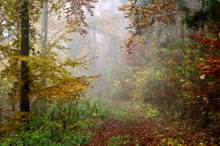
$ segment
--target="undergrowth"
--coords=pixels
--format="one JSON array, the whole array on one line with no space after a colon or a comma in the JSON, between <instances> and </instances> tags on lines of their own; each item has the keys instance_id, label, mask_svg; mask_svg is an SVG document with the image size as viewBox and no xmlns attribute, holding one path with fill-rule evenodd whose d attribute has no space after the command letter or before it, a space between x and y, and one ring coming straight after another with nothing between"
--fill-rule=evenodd
<instances>
[{"instance_id":1,"label":"undergrowth","mask_svg":"<svg viewBox=\"0 0 220 146\"><path fill-rule=\"evenodd\" d=\"M210 137L208 131L203 131L191 132L190 129L186 129L187 126L183 124L181 125L176 121L166 120L165 118L161 118L159 111L151 106L146 104L142 104L131 100L109 100L106 98L86 97L72 104L70 109L70 104L64 103L55 103L47 108L47 112L43 116L38 114L33 115L30 124L30 131L24 131L24 125L21 124L13 125L13 119L6 119L1 122L1 131L0 146L10 146L8 145L17 146L78 146L82 145L99 146L119 146L123 145L128 146L147 146L158 145L165 146L169 145L174 146L180 146L192 144L190 145L199 145L203 146L210 145L214 146L212 137Z\"/></svg>"}]
</instances>

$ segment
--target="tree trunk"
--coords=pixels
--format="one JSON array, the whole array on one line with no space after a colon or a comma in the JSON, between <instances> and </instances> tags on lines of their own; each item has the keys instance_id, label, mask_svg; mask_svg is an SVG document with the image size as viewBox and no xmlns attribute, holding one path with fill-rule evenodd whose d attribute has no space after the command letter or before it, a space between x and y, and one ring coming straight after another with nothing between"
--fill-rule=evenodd
<instances>
[{"instance_id":1,"label":"tree trunk","mask_svg":"<svg viewBox=\"0 0 220 146\"><path fill-rule=\"evenodd\" d=\"M42 38L43 36L42 40L41 49L41 53L44 54L48 53L47 50L47 38L48 34L47 36L48 28L48 0L46 0L43 5L41 20ZM47 109L47 102L45 97L44 96L41 100L41 98L37 99L36 103L37 109L40 114L45 114ZM41 80L41 84L43 87L44 88L47 84L46 79L44 76Z\"/></svg>"},{"instance_id":2,"label":"tree trunk","mask_svg":"<svg viewBox=\"0 0 220 146\"><path fill-rule=\"evenodd\" d=\"M28 9L29 5L29 0L23 0L21 7L21 48L20 53L21 51L21 56L29 56L29 13ZM30 111L30 107L29 94L30 90L29 75L29 69L27 61L21 61L21 81L22 81L20 99L20 111L25 113L29 113Z\"/></svg>"},{"instance_id":3,"label":"tree trunk","mask_svg":"<svg viewBox=\"0 0 220 146\"><path fill-rule=\"evenodd\" d=\"M41 26L42 24L42 32L43 36L42 43L42 53L47 53L47 40L48 24L48 1L45 1L43 5L42 14L42 18L41 22L42 20ZM46 86L46 79L44 78L42 78L41 83L43 86Z\"/></svg>"},{"instance_id":4,"label":"tree trunk","mask_svg":"<svg viewBox=\"0 0 220 146\"><path fill-rule=\"evenodd\" d=\"M48 24L48 1L46 0L43 5L42 16L42 25L41 23L42 27L43 38L42 43L42 51L44 54L47 50L47 38Z\"/></svg>"}]
</instances>

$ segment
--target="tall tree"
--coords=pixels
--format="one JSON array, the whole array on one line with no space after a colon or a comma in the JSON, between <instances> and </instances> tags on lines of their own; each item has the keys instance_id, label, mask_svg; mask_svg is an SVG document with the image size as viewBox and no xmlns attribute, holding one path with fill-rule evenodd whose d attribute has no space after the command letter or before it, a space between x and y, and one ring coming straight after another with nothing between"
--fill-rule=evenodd
<instances>
[{"instance_id":1,"label":"tall tree","mask_svg":"<svg viewBox=\"0 0 220 146\"><path fill-rule=\"evenodd\" d=\"M42 44L41 49L42 47L42 53L46 53L47 48L48 28L48 0L46 0L43 4L42 14L41 19L42 39ZM41 81L42 85L46 85L46 79L44 78L43 77Z\"/></svg>"},{"instance_id":2,"label":"tall tree","mask_svg":"<svg viewBox=\"0 0 220 146\"><path fill-rule=\"evenodd\" d=\"M31 51L35 51L39 48L38 44L43 35L45 42L46 38L46 32L39 34L39 28L35 25L39 22L42 10L42 9L48 1L49 3L51 15L58 21L62 18L67 21L65 23L66 28L63 34L68 33L78 32L83 35L87 34L84 28L87 26L85 14L86 9L92 15L93 4L96 0L81 1L75 0L71 0L49 1L45 0L39 1L32 1L28 0L16 1L12 0L4 1L0 0L0 40L1 38L0 47L0 53L4 61L7 62L0 73L0 77L8 81L13 87L20 90L15 90L12 95L16 101L16 95L19 95L20 103L20 111L26 114L30 112L30 104L35 98L44 97L49 101L53 100L53 98L59 98L63 100L71 100L79 98L83 94L85 93L84 89L90 86L90 82L95 76L86 77L74 76L67 70L67 66L74 68L81 66L82 67L86 67L86 65L89 61L84 57L77 59L67 59L63 61L57 60L57 55L54 50L57 49L68 49L58 43L60 40L69 41L64 35L56 37L59 39L53 41L48 44L47 49L48 54L40 53L34 54L28 53ZM48 86L42 86L41 81L42 77L48 80ZM47 27L43 29L46 31ZM45 46L41 47L45 49Z\"/></svg>"},{"instance_id":3,"label":"tall tree","mask_svg":"<svg viewBox=\"0 0 220 146\"><path fill-rule=\"evenodd\" d=\"M21 51L21 56L29 56L29 19L29 0L24 0L21 5L21 46L20 53ZM23 112L29 112L30 110L29 94L30 90L29 75L29 71L28 62L23 60L22 62L21 60L21 81L22 81L20 97L20 111Z\"/></svg>"}]
</instances>

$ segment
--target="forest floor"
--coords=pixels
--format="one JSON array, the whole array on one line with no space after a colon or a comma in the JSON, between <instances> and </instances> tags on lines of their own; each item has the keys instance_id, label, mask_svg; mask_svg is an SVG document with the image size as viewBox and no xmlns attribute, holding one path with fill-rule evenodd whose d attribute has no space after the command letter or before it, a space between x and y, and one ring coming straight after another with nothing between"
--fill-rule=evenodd
<instances>
[{"instance_id":1,"label":"forest floor","mask_svg":"<svg viewBox=\"0 0 220 146\"><path fill-rule=\"evenodd\" d=\"M158 145L160 144L163 137L163 133L159 130L156 124L155 125L156 121L150 118L147 118L144 112L140 110L140 106L138 105L131 105L131 103L123 100L114 100L110 101L105 101L108 107L129 115L129 117L125 117L121 119L118 119L114 117L111 119L102 124L96 132L96 134L92 137L91 141L90 146L106 146L104 145L113 146L125 145L128 146L147 146Z\"/></svg>"},{"instance_id":2,"label":"forest floor","mask_svg":"<svg viewBox=\"0 0 220 146\"><path fill-rule=\"evenodd\" d=\"M0 146L16 145L21 146L25 145L30 146L40 145L45 146L49 145L60 146L78 145L85 146L189 146L218 146L214 143L219 143L218 135L211 133L209 128L203 129L199 129L194 126L188 124L184 121L174 120L170 117L166 117L161 113L156 108L149 104L139 101L105 98L92 98L88 97L83 99L76 104L72 110L71 115L67 117L68 106L60 110L55 106L48 111L47 115L40 116L36 115L31 123L31 131L22 131L22 125L19 124L13 128L12 125L17 123L16 119L2 124L0 128L0 132L1 136L0 141Z\"/></svg>"},{"instance_id":3,"label":"forest floor","mask_svg":"<svg viewBox=\"0 0 220 146\"><path fill-rule=\"evenodd\" d=\"M174 146L174 145L185 146L191 145L210 146L216 146L214 141L208 128L204 129L197 129L194 127L188 125L183 122L169 118L164 117L159 114L161 116L158 116L158 111L149 105L143 104L129 100L104 100L105 105L110 109L114 111L109 113L113 115L108 115L110 118L100 125L91 138L90 142L90 146L144 146L165 146L169 145Z\"/></svg>"},{"instance_id":4,"label":"forest floor","mask_svg":"<svg viewBox=\"0 0 220 146\"><path fill-rule=\"evenodd\" d=\"M92 146L115 145L113 146L120 145L134 146L141 145L146 146L159 145L161 142L161 136L160 138L161 133L158 133L158 132L155 125L153 121L148 119L139 119L138 121L132 122L128 121L127 123L118 121L119 120L110 120L103 124L99 129L96 134L92 139L90 145L91 146Z\"/></svg>"}]
</instances>

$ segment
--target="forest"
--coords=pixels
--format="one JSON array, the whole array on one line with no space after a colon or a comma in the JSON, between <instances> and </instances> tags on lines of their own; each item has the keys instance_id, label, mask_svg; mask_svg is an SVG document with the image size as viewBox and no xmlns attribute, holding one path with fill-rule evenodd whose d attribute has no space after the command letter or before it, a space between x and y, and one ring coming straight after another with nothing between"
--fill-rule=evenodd
<instances>
[{"instance_id":1,"label":"forest","mask_svg":"<svg viewBox=\"0 0 220 146\"><path fill-rule=\"evenodd\" d=\"M0 0L0 146L216 146L220 145L220 0Z\"/></svg>"}]
</instances>

